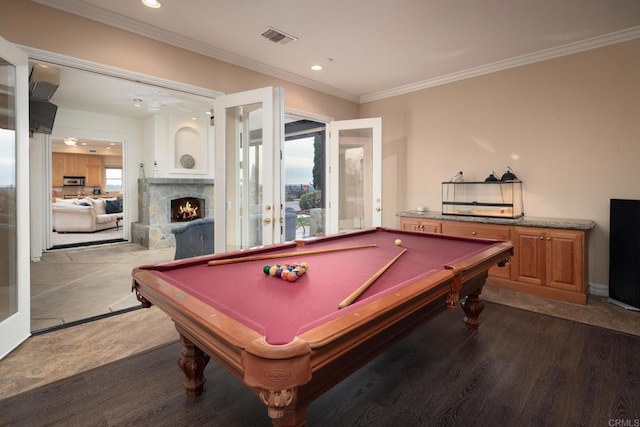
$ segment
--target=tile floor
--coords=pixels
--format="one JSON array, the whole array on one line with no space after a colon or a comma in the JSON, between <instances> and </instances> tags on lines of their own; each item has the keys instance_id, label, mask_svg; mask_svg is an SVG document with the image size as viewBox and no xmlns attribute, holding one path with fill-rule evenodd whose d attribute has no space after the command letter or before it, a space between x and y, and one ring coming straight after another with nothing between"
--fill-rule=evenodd
<instances>
[{"instance_id":1,"label":"tile floor","mask_svg":"<svg viewBox=\"0 0 640 427\"><path fill-rule=\"evenodd\" d=\"M137 310L67 328L32 336L0 362L0 399L8 397L54 381L178 339L178 335L170 319L156 308ZM121 243L104 246L52 251L44 255L41 262L32 262L32 330L48 328L81 319L138 305L131 291L131 270L138 265L151 264L173 260L174 248L147 250L131 243ZM482 295L482 299L620 331L640 336L640 313L626 310L608 302L605 297L591 296L586 306L545 299L487 286Z\"/></svg>"},{"instance_id":2,"label":"tile floor","mask_svg":"<svg viewBox=\"0 0 640 427\"><path fill-rule=\"evenodd\" d=\"M149 251L134 243L119 243L115 244L56 250L44 253L40 262L31 262L31 330L36 331L95 316L113 312L138 305L135 295L131 291L131 272L136 266L174 260L175 247Z\"/></svg>"}]
</instances>

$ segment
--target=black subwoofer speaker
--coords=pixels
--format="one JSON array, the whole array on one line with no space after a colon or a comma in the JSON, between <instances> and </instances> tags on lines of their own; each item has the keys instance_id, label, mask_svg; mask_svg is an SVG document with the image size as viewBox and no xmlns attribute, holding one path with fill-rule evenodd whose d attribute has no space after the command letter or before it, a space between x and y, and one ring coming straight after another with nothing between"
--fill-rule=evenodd
<instances>
[{"instance_id":1,"label":"black subwoofer speaker","mask_svg":"<svg viewBox=\"0 0 640 427\"><path fill-rule=\"evenodd\" d=\"M610 199L610 252L609 275L609 300L628 309L640 310L640 200Z\"/></svg>"}]
</instances>

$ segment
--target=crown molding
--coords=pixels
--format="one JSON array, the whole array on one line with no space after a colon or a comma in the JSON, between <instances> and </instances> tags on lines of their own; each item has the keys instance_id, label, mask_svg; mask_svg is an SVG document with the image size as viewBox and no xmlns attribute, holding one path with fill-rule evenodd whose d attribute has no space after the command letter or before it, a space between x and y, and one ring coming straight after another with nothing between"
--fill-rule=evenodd
<instances>
[{"instance_id":1,"label":"crown molding","mask_svg":"<svg viewBox=\"0 0 640 427\"><path fill-rule=\"evenodd\" d=\"M358 96L298 75L251 59L171 32L112 12L77 0L31 0L37 3L111 26L200 54L251 70L303 86L356 103L360 100Z\"/></svg>"},{"instance_id":2,"label":"crown molding","mask_svg":"<svg viewBox=\"0 0 640 427\"><path fill-rule=\"evenodd\" d=\"M56 53L42 50L27 46L16 45L26 53L31 60L47 62L47 63L99 74L106 76L113 77L135 82L178 91L189 94L211 98L216 98L225 94L221 92L187 84L131 71L80 59Z\"/></svg>"},{"instance_id":3,"label":"crown molding","mask_svg":"<svg viewBox=\"0 0 640 427\"><path fill-rule=\"evenodd\" d=\"M573 54L580 52L640 38L640 25L627 29L515 57L425 80L385 90L358 96L278 68L209 45L135 20L78 0L31 0L37 3L73 14L162 42L248 69L360 104L392 97L487 74Z\"/></svg>"},{"instance_id":4,"label":"crown molding","mask_svg":"<svg viewBox=\"0 0 640 427\"><path fill-rule=\"evenodd\" d=\"M640 38L640 25L628 29L603 35L524 55L480 66L402 86L361 96L359 102L364 103L383 99L413 92L462 80L495 72L522 66L573 54L589 50Z\"/></svg>"}]
</instances>

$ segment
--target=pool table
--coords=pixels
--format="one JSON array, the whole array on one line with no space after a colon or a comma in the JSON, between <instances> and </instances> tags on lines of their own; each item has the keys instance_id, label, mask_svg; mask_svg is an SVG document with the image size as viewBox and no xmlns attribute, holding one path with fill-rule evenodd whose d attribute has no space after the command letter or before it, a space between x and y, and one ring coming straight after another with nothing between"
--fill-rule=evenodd
<instances>
[{"instance_id":1,"label":"pool table","mask_svg":"<svg viewBox=\"0 0 640 427\"><path fill-rule=\"evenodd\" d=\"M199 396L203 391L205 367L211 357L258 395L265 404L273 425L304 425L308 406L313 400L406 335L416 326L441 310L455 307L460 301L468 329L475 330L478 326L478 317L484 306L478 298L490 267L507 263L513 250L509 242L376 228L361 231L188 259L150 266L141 266L133 269L133 290L145 308L154 304L173 319L184 347L177 361L185 376L184 385L188 396ZM264 265L289 264L307 262L308 270L295 281L290 282L264 273ZM350 304L340 310L337 305L365 283L371 284Z\"/></svg>"}]
</instances>

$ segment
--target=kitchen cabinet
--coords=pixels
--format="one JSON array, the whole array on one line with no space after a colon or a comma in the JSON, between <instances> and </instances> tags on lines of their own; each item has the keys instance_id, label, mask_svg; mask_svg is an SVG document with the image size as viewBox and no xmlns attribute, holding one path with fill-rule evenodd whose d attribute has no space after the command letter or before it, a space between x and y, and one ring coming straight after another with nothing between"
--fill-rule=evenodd
<instances>
[{"instance_id":1,"label":"kitchen cabinet","mask_svg":"<svg viewBox=\"0 0 640 427\"><path fill-rule=\"evenodd\" d=\"M104 173L103 162L102 157L95 155L87 155L85 165L86 186L91 186L102 187L104 182Z\"/></svg>"},{"instance_id":2,"label":"kitchen cabinet","mask_svg":"<svg viewBox=\"0 0 640 427\"><path fill-rule=\"evenodd\" d=\"M61 153L52 153L52 186L59 187L63 186L64 166L64 160L65 155Z\"/></svg>"},{"instance_id":3,"label":"kitchen cabinet","mask_svg":"<svg viewBox=\"0 0 640 427\"><path fill-rule=\"evenodd\" d=\"M58 187L63 185L63 176L82 176L86 177L85 185L89 187L103 187L105 179L104 176L104 168L102 156L96 155L92 155L65 153L52 153L52 186Z\"/></svg>"}]
</instances>

